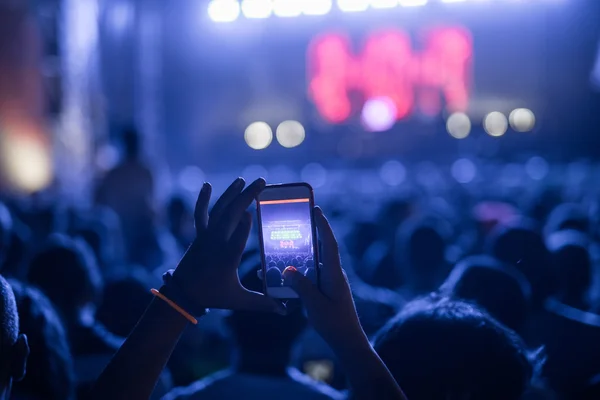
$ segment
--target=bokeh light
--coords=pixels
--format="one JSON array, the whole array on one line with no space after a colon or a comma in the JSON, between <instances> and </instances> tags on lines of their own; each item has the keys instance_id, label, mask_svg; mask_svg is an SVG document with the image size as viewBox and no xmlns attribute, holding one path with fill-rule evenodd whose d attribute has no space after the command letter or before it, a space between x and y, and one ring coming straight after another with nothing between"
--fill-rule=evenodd
<instances>
[{"instance_id":1,"label":"bokeh light","mask_svg":"<svg viewBox=\"0 0 600 400\"><path fill-rule=\"evenodd\" d=\"M260 177L267 179L268 177L268 171L264 166L260 165L249 165L242 171L242 177L246 179L249 183Z\"/></svg>"},{"instance_id":2,"label":"bokeh light","mask_svg":"<svg viewBox=\"0 0 600 400\"><path fill-rule=\"evenodd\" d=\"M16 133L7 133L2 137L1 148L1 159L7 179L16 188L25 192L33 192L41 190L47 187L51 182L53 178L53 167L49 147L41 138L26 132L18 132Z\"/></svg>"},{"instance_id":3,"label":"bokeh light","mask_svg":"<svg viewBox=\"0 0 600 400\"><path fill-rule=\"evenodd\" d=\"M265 122L254 122L247 127L244 134L244 138L249 147L256 150L261 150L267 148L271 144L273 137L273 133L271 127Z\"/></svg>"},{"instance_id":4,"label":"bokeh light","mask_svg":"<svg viewBox=\"0 0 600 400\"><path fill-rule=\"evenodd\" d=\"M399 5L399 4L397 0L371 0L370 4L372 8L379 9L384 9L393 8Z\"/></svg>"},{"instance_id":5,"label":"bokeh light","mask_svg":"<svg viewBox=\"0 0 600 400\"><path fill-rule=\"evenodd\" d=\"M240 13L240 5L237 1L233 0L211 0L208 6L208 14L211 19L216 22L230 22L235 21L239 17Z\"/></svg>"},{"instance_id":6,"label":"bokeh light","mask_svg":"<svg viewBox=\"0 0 600 400\"><path fill-rule=\"evenodd\" d=\"M302 169L301 173L301 177L302 181L307 182L314 188L318 188L324 186L327 180L327 171L321 164L317 163L309 163Z\"/></svg>"},{"instance_id":7,"label":"bokeh light","mask_svg":"<svg viewBox=\"0 0 600 400\"><path fill-rule=\"evenodd\" d=\"M364 11L368 9L369 5L369 0L338 0L338 6L341 11L348 12L355 12Z\"/></svg>"},{"instance_id":8,"label":"bokeh light","mask_svg":"<svg viewBox=\"0 0 600 400\"><path fill-rule=\"evenodd\" d=\"M178 182L181 188L188 191L193 193L197 193L200 189L202 185L205 180L205 175L203 171L197 166L192 165L184 168L179 174L178 178Z\"/></svg>"},{"instance_id":9,"label":"bokeh light","mask_svg":"<svg viewBox=\"0 0 600 400\"><path fill-rule=\"evenodd\" d=\"M303 13L306 15L324 15L330 12L332 8L332 0L315 0L311 1L303 1Z\"/></svg>"},{"instance_id":10,"label":"bokeh light","mask_svg":"<svg viewBox=\"0 0 600 400\"><path fill-rule=\"evenodd\" d=\"M545 178L549 171L549 166L547 162L544 158L538 156L534 156L528 160L525 166L525 170L531 179L537 180L541 180Z\"/></svg>"},{"instance_id":11,"label":"bokeh light","mask_svg":"<svg viewBox=\"0 0 600 400\"><path fill-rule=\"evenodd\" d=\"M531 110L524 108L520 108L512 111L509 116L509 121L511 126L515 131L520 132L526 132L530 131L534 128L536 119L534 114Z\"/></svg>"},{"instance_id":12,"label":"bokeh light","mask_svg":"<svg viewBox=\"0 0 600 400\"><path fill-rule=\"evenodd\" d=\"M453 137L457 139L463 139L467 137L470 133L471 129L471 122L469 117L464 113L457 112L450 115L450 116L447 120L446 127L449 134Z\"/></svg>"},{"instance_id":13,"label":"bokeh light","mask_svg":"<svg viewBox=\"0 0 600 400\"><path fill-rule=\"evenodd\" d=\"M457 160L452 164L451 171L452 175L456 181L462 184L466 184L472 182L476 175L477 169L474 163L470 159L462 158Z\"/></svg>"},{"instance_id":14,"label":"bokeh light","mask_svg":"<svg viewBox=\"0 0 600 400\"><path fill-rule=\"evenodd\" d=\"M388 185L393 186L397 186L404 182L406 178L406 170L403 164L396 160L390 160L383 164L380 170L380 177L382 181Z\"/></svg>"},{"instance_id":15,"label":"bokeh light","mask_svg":"<svg viewBox=\"0 0 600 400\"><path fill-rule=\"evenodd\" d=\"M305 137L305 130L302 124L297 121L289 120L283 122L277 127L276 134L277 141L284 147L288 148L292 148L300 145L304 141Z\"/></svg>"},{"instance_id":16,"label":"bokeh light","mask_svg":"<svg viewBox=\"0 0 600 400\"><path fill-rule=\"evenodd\" d=\"M295 17L299 16L302 12L303 8L302 0L274 0L273 5L273 10L274 14L280 17Z\"/></svg>"},{"instance_id":17,"label":"bokeh light","mask_svg":"<svg viewBox=\"0 0 600 400\"><path fill-rule=\"evenodd\" d=\"M501 136L505 134L508 128L508 122L506 117L503 113L499 112L491 112L485 117L484 122L484 129L490 136L497 137Z\"/></svg>"},{"instance_id":18,"label":"bokeh light","mask_svg":"<svg viewBox=\"0 0 600 400\"><path fill-rule=\"evenodd\" d=\"M273 5L272 1L268 0L244 0L241 4L241 8L242 12L246 18L253 19L259 19L266 18L270 17L273 11Z\"/></svg>"},{"instance_id":19,"label":"bokeh light","mask_svg":"<svg viewBox=\"0 0 600 400\"><path fill-rule=\"evenodd\" d=\"M388 130L392 128L396 121L397 112L396 107L393 101L386 97L378 97L366 101L363 107L361 120L366 129L373 132L379 132Z\"/></svg>"},{"instance_id":20,"label":"bokeh light","mask_svg":"<svg viewBox=\"0 0 600 400\"><path fill-rule=\"evenodd\" d=\"M404 7L421 6L426 5L428 2L428 0L398 0L399 4Z\"/></svg>"}]
</instances>

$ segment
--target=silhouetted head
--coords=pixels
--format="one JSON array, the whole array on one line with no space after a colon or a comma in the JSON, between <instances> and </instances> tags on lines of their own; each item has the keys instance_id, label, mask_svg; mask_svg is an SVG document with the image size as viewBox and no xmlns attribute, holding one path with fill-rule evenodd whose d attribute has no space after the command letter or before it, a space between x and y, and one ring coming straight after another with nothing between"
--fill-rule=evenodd
<instances>
[{"instance_id":1,"label":"silhouetted head","mask_svg":"<svg viewBox=\"0 0 600 400\"><path fill-rule=\"evenodd\" d=\"M423 299L411 302L375 336L374 347L410 400L449 399L494 400L518 400L528 387L534 371L523 342L516 334L473 305L463 302L446 299L436 300Z\"/></svg>"},{"instance_id":2,"label":"silhouetted head","mask_svg":"<svg viewBox=\"0 0 600 400\"><path fill-rule=\"evenodd\" d=\"M231 331L235 343L238 348L242 362L249 361L252 366L262 369L258 373L269 373L269 371L280 371L287 366L293 344L306 327L306 320L301 311L299 310L284 317L273 313L266 313L246 311L233 311L227 318L227 324ZM253 268L240 279L243 286L250 290L262 292L262 283L257 276L257 268Z\"/></svg>"},{"instance_id":3,"label":"silhouetted head","mask_svg":"<svg viewBox=\"0 0 600 400\"><path fill-rule=\"evenodd\" d=\"M11 286L4 278L0 276L0 380L0 399L9 399L12 384L24 378L27 359L29 352L26 335L19 334L19 320L16 302Z\"/></svg>"},{"instance_id":4,"label":"silhouetted head","mask_svg":"<svg viewBox=\"0 0 600 400\"><path fill-rule=\"evenodd\" d=\"M588 233L590 230L590 220L584 208L578 204L569 203L565 203L556 207L550 214L544 230L545 235L547 236L555 232L566 230L574 230L584 233Z\"/></svg>"},{"instance_id":5,"label":"silhouetted head","mask_svg":"<svg viewBox=\"0 0 600 400\"><path fill-rule=\"evenodd\" d=\"M141 150L141 136L135 127L131 126L123 130L121 138L123 148L124 156L127 158L136 158L140 156Z\"/></svg>"},{"instance_id":6,"label":"silhouetted head","mask_svg":"<svg viewBox=\"0 0 600 400\"><path fill-rule=\"evenodd\" d=\"M547 241L552 259L552 265L556 273L558 286L557 291L560 299L567 304L577 308L586 308L587 301L586 297L593 281L593 269L592 262L588 248L589 242L586 236L578 231L568 230L564 231L559 231L551 235Z\"/></svg>"},{"instance_id":7,"label":"silhouetted head","mask_svg":"<svg viewBox=\"0 0 600 400\"><path fill-rule=\"evenodd\" d=\"M143 314L152 298L150 291L152 284L152 278L142 267L134 269L125 275L108 280L104 286L104 291L103 300L96 314L96 319L102 323L110 332L122 337L127 337Z\"/></svg>"},{"instance_id":8,"label":"silhouetted head","mask_svg":"<svg viewBox=\"0 0 600 400\"><path fill-rule=\"evenodd\" d=\"M28 276L29 282L39 287L57 308L60 313L68 320L80 317L84 308L95 308L101 299L102 287L102 279L97 266L96 261L90 248L82 240L75 240L62 235L53 235L48 241L44 248L36 254L29 265Z\"/></svg>"},{"instance_id":9,"label":"silhouetted head","mask_svg":"<svg viewBox=\"0 0 600 400\"><path fill-rule=\"evenodd\" d=\"M504 265L490 256L482 255L468 257L457 264L441 288L443 294L477 304L483 308L496 319L511 329L520 332L524 325L528 314L531 296L531 290L530 285L526 278L515 268L509 265Z\"/></svg>"},{"instance_id":10,"label":"silhouetted head","mask_svg":"<svg viewBox=\"0 0 600 400\"><path fill-rule=\"evenodd\" d=\"M435 290L445 277L446 273L445 264L446 264L445 255L449 233L449 230L444 222L436 218L426 218L428 219L409 220L400 227L397 236L395 263L398 266L404 265L406 277L418 286L426 285L430 287L422 287L423 290Z\"/></svg>"},{"instance_id":11,"label":"silhouetted head","mask_svg":"<svg viewBox=\"0 0 600 400\"><path fill-rule=\"evenodd\" d=\"M21 332L27 335L28 341L31 347L31 352L27 361L27 373L24 379L13 386L13 392L17 394L17 398L24 398L58 400L73 399L75 386L73 365L64 327L50 301L38 290L32 287L28 287L16 281L11 281L18 308Z\"/></svg>"},{"instance_id":12,"label":"silhouetted head","mask_svg":"<svg viewBox=\"0 0 600 400\"><path fill-rule=\"evenodd\" d=\"M500 261L513 266L523 273L530 283L532 288L532 301L535 307L540 305L546 297L555 290L555 278L550 264L548 252L542 237L529 222L517 222L509 226L498 227L489 238L488 247L488 253Z\"/></svg>"}]
</instances>

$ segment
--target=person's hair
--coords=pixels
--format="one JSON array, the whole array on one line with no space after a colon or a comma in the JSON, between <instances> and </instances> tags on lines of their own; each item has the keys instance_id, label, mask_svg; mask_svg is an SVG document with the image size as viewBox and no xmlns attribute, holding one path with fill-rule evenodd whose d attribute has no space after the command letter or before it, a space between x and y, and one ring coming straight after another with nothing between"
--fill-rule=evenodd
<instances>
[{"instance_id":1,"label":"person's hair","mask_svg":"<svg viewBox=\"0 0 600 400\"><path fill-rule=\"evenodd\" d=\"M104 287L104 294L102 304L98 309L96 315L96 319L102 323L112 333L124 337L128 336L135 326L137 322L144 312L152 297L150 290L153 278L142 267L137 267L124 276L116 277L107 281Z\"/></svg>"},{"instance_id":2,"label":"person's hair","mask_svg":"<svg viewBox=\"0 0 600 400\"><path fill-rule=\"evenodd\" d=\"M591 285L593 280L593 269L591 257L588 248L588 239L581 233L576 231L569 230L565 231L559 231L551 235L547 241L552 259L552 265L557 276L558 292L569 297L573 300L585 302L585 296Z\"/></svg>"},{"instance_id":3,"label":"person's hair","mask_svg":"<svg viewBox=\"0 0 600 400\"><path fill-rule=\"evenodd\" d=\"M11 356L11 349L17 341L19 333L19 321L16 302L11 286L1 275L0 277L0 307L1 313L0 318L0 384L3 384L10 376L12 372L11 367L12 360Z\"/></svg>"},{"instance_id":4,"label":"person's hair","mask_svg":"<svg viewBox=\"0 0 600 400\"><path fill-rule=\"evenodd\" d=\"M555 290L556 280L550 265L549 253L541 235L529 221L516 221L510 225L498 227L492 234L488 241L488 253L502 262L515 267L524 274L531 285L532 291L532 302L536 308Z\"/></svg>"},{"instance_id":5,"label":"person's hair","mask_svg":"<svg viewBox=\"0 0 600 400\"><path fill-rule=\"evenodd\" d=\"M412 301L395 317L386 324L374 338L374 347L410 400L429 399L518 400L529 385L535 371L523 341L512 331L472 304L446 299L427 299Z\"/></svg>"},{"instance_id":6,"label":"person's hair","mask_svg":"<svg viewBox=\"0 0 600 400\"><path fill-rule=\"evenodd\" d=\"M406 260L412 269L430 271L440 266L445 260L445 254L447 243L449 233L445 223L437 218L419 218L421 219L407 220L399 229L397 235L397 258L407 257Z\"/></svg>"},{"instance_id":7,"label":"person's hair","mask_svg":"<svg viewBox=\"0 0 600 400\"><path fill-rule=\"evenodd\" d=\"M24 379L13 386L13 392L17 394L28 398L66 400L73 398L75 382L74 377L73 364L64 328L56 312L49 301L39 290L24 285L16 281L11 281L17 304L20 320L21 333L26 333L31 350L27 363L27 373Z\"/></svg>"},{"instance_id":8,"label":"person's hair","mask_svg":"<svg viewBox=\"0 0 600 400\"><path fill-rule=\"evenodd\" d=\"M482 307L496 319L517 332L521 331L524 326L527 317L531 295L530 285L526 278L515 268L509 265L504 265L492 257L484 255L467 257L456 265L441 288L440 293L475 303Z\"/></svg>"},{"instance_id":9,"label":"person's hair","mask_svg":"<svg viewBox=\"0 0 600 400\"><path fill-rule=\"evenodd\" d=\"M62 235L53 235L48 241L45 247L35 255L30 263L27 275L29 282L40 288L58 309L61 312L70 315L89 303L98 304L101 297L102 279L93 254L90 248L81 240L72 239Z\"/></svg>"},{"instance_id":10,"label":"person's hair","mask_svg":"<svg viewBox=\"0 0 600 400\"><path fill-rule=\"evenodd\" d=\"M552 211L548 217L547 222L544 228L544 232L546 236L564 230L574 230L584 233L588 233L590 230L590 219L583 207L578 204L568 203L564 203L559 205Z\"/></svg>"}]
</instances>

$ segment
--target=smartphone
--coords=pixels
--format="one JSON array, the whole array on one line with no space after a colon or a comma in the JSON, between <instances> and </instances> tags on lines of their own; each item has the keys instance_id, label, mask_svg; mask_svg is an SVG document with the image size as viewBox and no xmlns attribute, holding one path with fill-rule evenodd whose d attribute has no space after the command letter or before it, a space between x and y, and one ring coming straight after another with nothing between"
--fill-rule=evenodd
<instances>
[{"instance_id":1,"label":"smartphone","mask_svg":"<svg viewBox=\"0 0 600 400\"><path fill-rule=\"evenodd\" d=\"M314 196L312 187L306 183L292 183L288 184L267 185L256 199L263 277L264 293L271 297L283 299L299 298L294 290L283 283L283 275L287 269L295 269L309 278L319 286L319 262L314 214Z\"/></svg>"}]
</instances>

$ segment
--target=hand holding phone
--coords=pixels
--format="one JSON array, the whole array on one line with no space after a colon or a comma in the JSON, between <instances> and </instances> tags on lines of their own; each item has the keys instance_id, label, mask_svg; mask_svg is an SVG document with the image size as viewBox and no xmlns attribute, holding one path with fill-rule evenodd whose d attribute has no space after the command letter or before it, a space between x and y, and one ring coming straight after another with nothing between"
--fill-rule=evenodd
<instances>
[{"instance_id":1,"label":"hand holding phone","mask_svg":"<svg viewBox=\"0 0 600 400\"><path fill-rule=\"evenodd\" d=\"M263 271L264 293L271 297L282 299L298 298L298 294L284 282L284 276L291 271L297 272L310 279L315 285L319 285L319 262L313 211L314 207L313 189L307 183L295 183L291 184L269 185L257 196L257 212L259 224L259 238Z\"/></svg>"}]
</instances>

